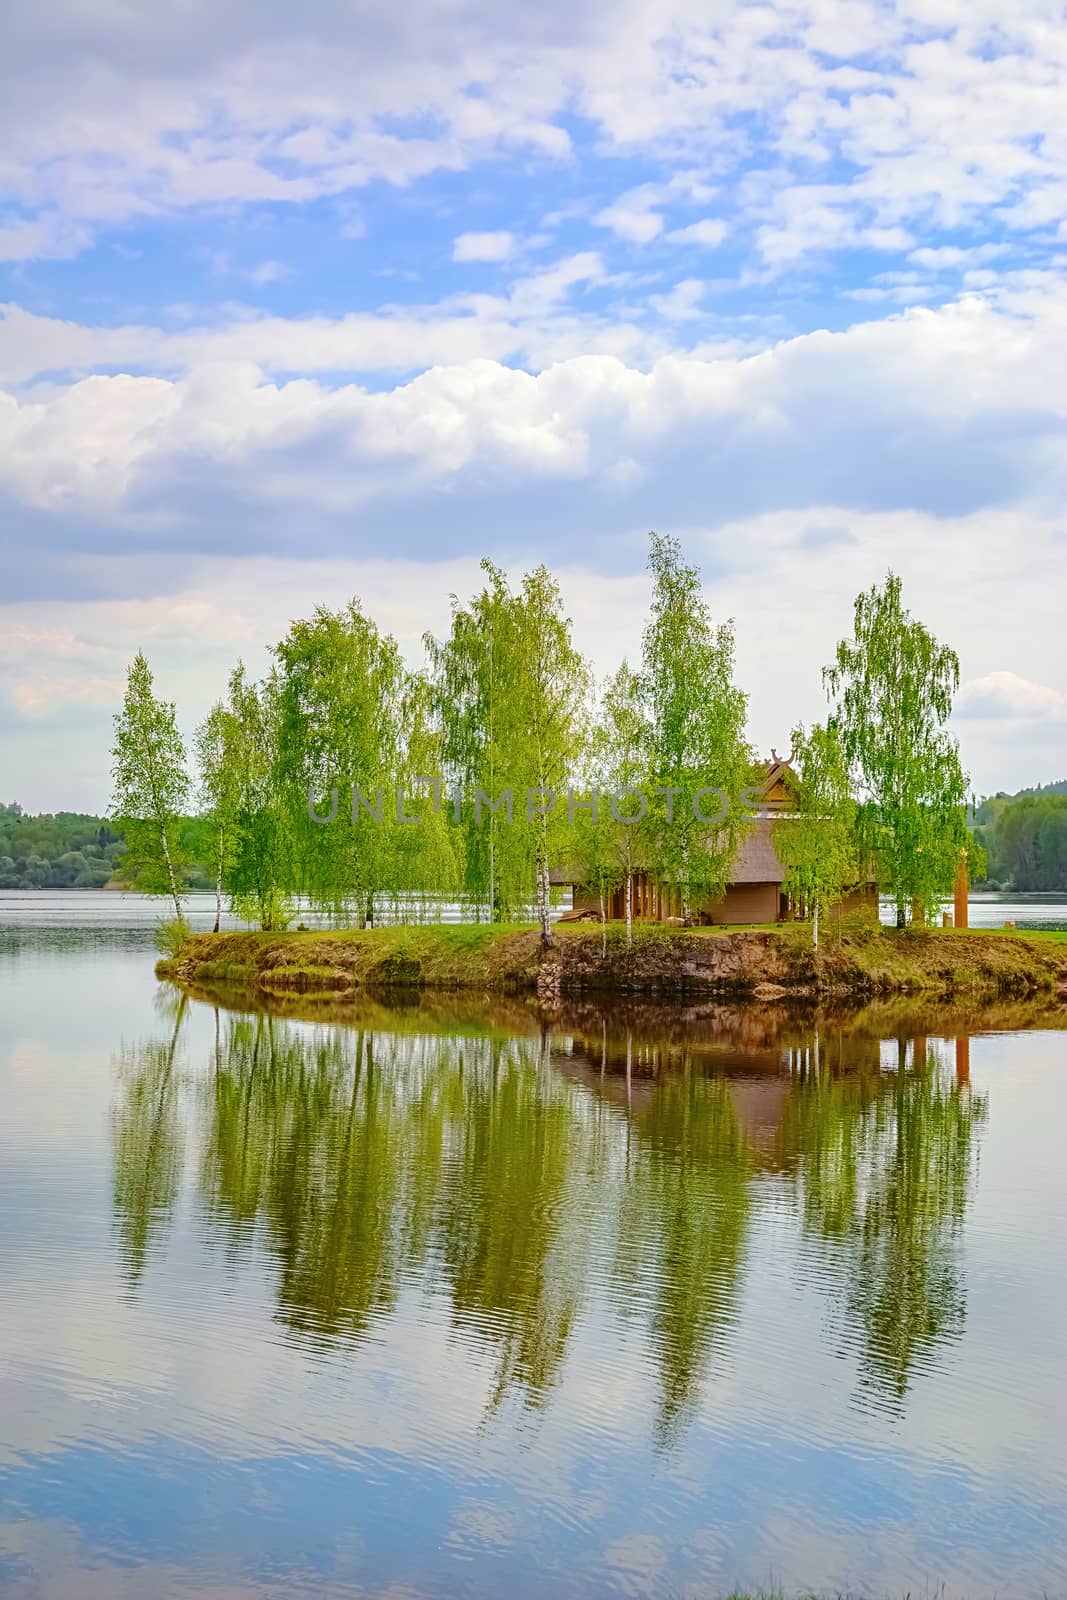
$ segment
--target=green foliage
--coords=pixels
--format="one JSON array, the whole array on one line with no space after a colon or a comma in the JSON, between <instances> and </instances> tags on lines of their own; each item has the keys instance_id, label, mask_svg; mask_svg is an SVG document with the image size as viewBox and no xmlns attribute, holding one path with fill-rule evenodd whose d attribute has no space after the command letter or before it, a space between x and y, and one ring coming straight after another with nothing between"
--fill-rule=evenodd
<instances>
[{"instance_id":1,"label":"green foliage","mask_svg":"<svg viewBox=\"0 0 1067 1600\"><path fill-rule=\"evenodd\" d=\"M787 871L784 887L788 893L803 901L812 913L813 941L817 948L820 917L857 882L860 867L856 827L856 807L846 758L837 729L816 724L807 733L802 725L793 730L792 741L796 762L795 815L781 819L775 826L775 847Z\"/></svg>"},{"instance_id":2,"label":"green foliage","mask_svg":"<svg viewBox=\"0 0 1067 1600\"><path fill-rule=\"evenodd\" d=\"M112 773L114 786L112 815L122 818L129 863L137 866L140 886L145 893L167 895L173 900L176 918L181 918L180 817L189 786L184 745L177 727L174 705L155 698L153 680L146 658L140 651L129 669L122 712L116 715Z\"/></svg>"},{"instance_id":3,"label":"green foliage","mask_svg":"<svg viewBox=\"0 0 1067 1600\"><path fill-rule=\"evenodd\" d=\"M514 604L503 573L486 560L481 563L488 581L466 607L452 596L452 624L448 639L441 644L427 634L424 639L430 661L434 716L440 731L440 755L447 788L471 799L479 790L495 801L508 764L514 719L507 712L513 702L517 663ZM527 865L513 847L516 842L492 810L479 819L470 804L461 811L452 832L463 892L477 916L486 905L493 920L506 920L529 896Z\"/></svg>"},{"instance_id":4,"label":"green foliage","mask_svg":"<svg viewBox=\"0 0 1067 1600\"><path fill-rule=\"evenodd\" d=\"M602 900L620 885L625 888L627 943L632 942L632 878L643 862L644 825L619 819L636 814L637 801L628 799L612 808L612 798L629 789L645 792L649 728L640 696L640 681L625 659L617 671L605 684L588 748L587 761L579 775L582 792L597 798L596 810L576 809L570 851L586 885L598 892Z\"/></svg>"},{"instance_id":5,"label":"green foliage","mask_svg":"<svg viewBox=\"0 0 1067 1600\"><path fill-rule=\"evenodd\" d=\"M290 925L295 914L286 896L279 888L268 888L256 890L234 890L230 896L231 908L236 917L244 922L256 923L263 932L285 932Z\"/></svg>"},{"instance_id":6,"label":"green foliage","mask_svg":"<svg viewBox=\"0 0 1067 1600\"><path fill-rule=\"evenodd\" d=\"M375 898L397 890L395 793L401 769L402 720L406 675L398 647L392 636L383 636L354 599L336 613L319 606L310 619L295 622L275 650L278 729L275 770L290 829L294 881L317 907L341 915L355 910L360 919L373 920ZM382 820L374 823L362 810L348 809L352 785L373 805L382 790ZM340 809L335 822L324 825L310 816L309 795L329 814L331 794L336 790Z\"/></svg>"},{"instance_id":7,"label":"green foliage","mask_svg":"<svg viewBox=\"0 0 1067 1600\"><path fill-rule=\"evenodd\" d=\"M238 762L240 729L231 710L220 701L215 704L197 730L195 744L199 774L199 798L202 811L203 836L198 854L211 864L216 900L216 932L220 926L223 883L235 860L239 837L240 776Z\"/></svg>"},{"instance_id":8,"label":"green foliage","mask_svg":"<svg viewBox=\"0 0 1067 1600\"><path fill-rule=\"evenodd\" d=\"M448 784L469 799L460 814L458 852L465 892L475 906L487 904L495 921L511 917L536 892L543 935L548 937L549 865L567 843L567 807L559 802L576 767L589 681L586 665L574 645L557 583L543 566L525 575L518 593L512 592L502 571L483 561L488 582L466 608L454 600L451 634L443 645L427 638L433 672L433 702L441 733L440 751ZM507 822L489 807L507 787L512 790L512 820ZM541 789L557 797L556 807L544 810L538 797L527 807L527 791ZM481 816L472 801L479 791L486 797Z\"/></svg>"},{"instance_id":9,"label":"green foliage","mask_svg":"<svg viewBox=\"0 0 1067 1600\"><path fill-rule=\"evenodd\" d=\"M983 802L976 815L976 839L986 852L988 879L1004 887L1024 892L1053 892L1067 890L1067 794L1057 792L1057 785L1035 792L1024 792L1015 798L999 796Z\"/></svg>"},{"instance_id":10,"label":"green foliage","mask_svg":"<svg viewBox=\"0 0 1067 1600\"><path fill-rule=\"evenodd\" d=\"M566 845L568 826L567 809L558 804L575 769L590 685L589 670L573 643L570 619L564 616L559 586L543 565L524 576L516 605L518 654L514 699L507 708L510 724L514 781L524 800L516 818L517 838L533 859L542 941L550 941L550 866Z\"/></svg>"},{"instance_id":11,"label":"green foliage","mask_svg":"<svg viewBox=\"0 0 1067 1600\"><path fill-rule=\"evenodd\" d=\"M110 881L125 848L120 830L104 819L80 813L61 812L33 817L25 815L18 804L0 805L0 889L26 889L101 888Z\"/></svg>"},{"instance_id":12,"label":"green foliage","mask_svg":"<svg viewBox=\"0 0 1067 1600\"><path fill-rule=\"evenodd\" d=\"M183 916L162 921L155 930L154 940L156 948L163 956L173 959L179 956L194 934L190 925Z\"/></svg>"},{"instance_id":13,"label":"green foliage","mask_svg":"<svg viewBox=\"0 0 1067 1600\"><path fill-rule=\"evenodd\" d=\"M417 818L417 824L398 824L391 833L392 857L389 875L394 893L404 895L408 905L420 903L427 912L435 910L435 897L460 894L461 885L457 831L451 827L442 789L443 757L443 733L434 718L434 691L428 676L408 673L405 680L401 705L397 789L404 797L404 815Z\"/></svg>"},{"instance_id":14,"label":"green foliage","mask_svg":"<svg viewBox=\"0 0 1067 1600\"><path fill-rule=\"evenodd\" d=\"M248 680L240 663L231 674L227 704L228 759L235 774L233 855L224 879L234 909L241 918L268 930L285 925L284 892L293 882L289 853L290 817L278 790L279 742L279 700L274 682L258 686Z\"/></svg>"},{"instance_id":15,"label":"green foliage","mask_svg":"<svg viewBox=\"0 0 1067 1600\"><path fill-rule=\"evenodd\" d=\"M921 905L925 920L934 915L942 896L951 889L960 856L968 844L965 816L967 780L960 763L958 745L946 730L959 677L958 659L903 607L900 579L890 572L884 585L860 594L855 603L854 638L839 643L834 664L823 675L834 708L829 724L839 739L859 789L861 843L877 867L880 887L896 901L898 926L904 926L912 904Z\"/></svg>"},{"instance_id":16,"label":"green foliage","mask_svg":"<svg viewBox=\"0 0 1067 1600\"><path fill-rule=\"evenodd\" d=\"M184 816L188 779L173 707L157 699L143 654L133 662L115 741L115 811L125 835L122 881L172 898L177 915L188 875L266 930L287 925L289 896L302 895L340 922L370 923L386 905L420 921L455 894L497 924L518 918L535 898L543 939L549 941L550 866L566 863L603 897L642 871L679 896L688 922L695 903L722 898L748 826L757 767L745 737L746 696L734 684L734 624L713 622L696 568L684 562L676 539L652 534L650 552L653 598L638 672L625 662L607 683L595 718L590 716L591 681L554 577L541 565L514 584L488 561L482 589L464 606L453 597L451 630L444 643L426 638L429 673L414 672L356 601L292 622L264 682L252 683L240 664L196 733L199 817ZM930 904L947 888L967 839L958 751L944 729L958 675L957 660L902 609L899 583L891 574L885 586L858 598L854 641L843 642L826 680L836 703L829 724L808 736L798 826L783 832L792 890L821 912L855 872L849 775L859 784L858 838L904 912L912 901ZM102 865L79 838L53 859L24 834L0 850L0 886L93 881ZM635 790L622 816L648 809L637 824L613 816L610 796ZM1044 856L1060 859L1055 820L1040 837Z\"/></svg>"},{"instance_id":17,"label":"green foliage","mask_svg":"<svg viewBox=\"0 0 1067 1600\"><path fill-rule=\"evenodd\" d=\"M701 590L698 570L682 561L677 539L652 533L650 555L653 591L651 616L644 633L640 689L648 724L648 784L665 792L652 802L646 835L648 864L656 877L681 889L687 916L693 900L722 898L746 825L742 795L753 776L754 758L745 738L747 698L733 683L734 635L732 622L714 624ZM695 816L694 800L703 815L719 817L712 827ZM702 789L722 790L723 803L717 795L700 797Z\"/></svg>"}]
</instances>

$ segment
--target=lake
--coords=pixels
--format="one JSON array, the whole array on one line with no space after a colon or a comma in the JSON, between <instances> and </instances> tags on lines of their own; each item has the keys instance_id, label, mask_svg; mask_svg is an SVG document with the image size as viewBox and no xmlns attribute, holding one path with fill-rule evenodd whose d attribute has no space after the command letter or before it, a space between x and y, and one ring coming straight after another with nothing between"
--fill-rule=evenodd
<instances>
[{"instance_id":1,"label":"lake","mask_svg":"<svg viewBox=\"0 0 1067 1600\"><path fill-rule=\"evenodd\" d=\"M704 1006L690 1011L573 1007L546 1029L522 1003L439 996L418 1004L255 1008L236 994L189 1001L154 980L150 925L28 926L17 916L0 927L0 1589L13 1600L291 1597L716 1597L736 1586L972 1600L1067 1594L1067 1036L1063 1011L1006 1005L981 1013L877 1005L855 1016Z\"/></svg>"},{"instance_id":2,"label":"lake","mask_svg":"<svg viewBox=\"0 0 1067 1600\"><path fill-rule=\"evenodd\" d=\"M70 889L66 890L0 890L0 925L75 927L152 927L171 914L167 901L132 892ZM969 920L971 927L1001 927L1008 920L1020 927L1057 925L1067 928L1067 896L1040 894L1021 895L974 892L969 899ZM194 892L185 898L185 915L195 931L211 931L215 916L215 897L212 893ZM462 920L459 905L449 902L440 907L440 920L451 922ZM310 927L327 926L327 918L306 909L299 910L299 917ZM224 910L221 925L227 930L248 926ZM880 907L882 921L890 925L895 919L895 909L887 900ZM569 889L552 911L555 917L571 902ZM379 907L379 922L394 920L389 906Z\"/></svg>"}]
</instances>

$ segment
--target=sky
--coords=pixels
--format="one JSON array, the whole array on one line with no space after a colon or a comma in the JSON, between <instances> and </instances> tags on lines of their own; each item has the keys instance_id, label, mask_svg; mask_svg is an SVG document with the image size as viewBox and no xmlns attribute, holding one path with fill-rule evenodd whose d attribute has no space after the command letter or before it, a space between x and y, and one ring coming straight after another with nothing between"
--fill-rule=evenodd
<instances>
[{"instance_id":1,"label":"sky","mask_svg":"<svg viewBox=\"0 0 1067 1600\"><path fill-rule=\"evenodd\" d=\"M1059 0L801 0L789 5L586 0L518 8L457 0L203 2L133 11L114 0L47 0L9 15L0 75L0 798L37 811L108 806L111 729L130 657L142 647L189 735L239 658L258 674L293 617L355 596L418 665L424 632L446 630L450 595L474 592L483 555L517 573L543 559L558 573L577 639L601 675L638 652L648 598L647 531L674 532L701 573L714 617L733 618L754 746L787 749L792 725L824 715L821 670L851 626L854 596L895 569L911 610L959 653L962 683L953 722L977 794L1067 777L1066 528L1063 484L1067 304L1058 275L1067 239L1067 27Z\"/></svg>"}]
</instances>

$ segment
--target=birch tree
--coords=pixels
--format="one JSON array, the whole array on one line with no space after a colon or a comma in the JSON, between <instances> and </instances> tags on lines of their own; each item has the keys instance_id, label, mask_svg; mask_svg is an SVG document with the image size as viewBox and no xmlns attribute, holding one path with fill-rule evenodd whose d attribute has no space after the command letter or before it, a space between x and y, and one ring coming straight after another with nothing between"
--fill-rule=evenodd
<instances>
[{"instance_id":1,"label":"birch tree","mask_svg":"<svg viewBox=\"0 0 1067 1600\"><path fill-rule=\"evenodd\" d=\"M467 607L454 602L451 634L442 645L428 638L448 784L465 798L460 811L466 892L476 906L488 900L491 918L498 920L528 904L533 891L545 942L549 942L549 862L566 844L565 787L580 744L581 717L588 691L588 669L574 645L557 584L543 566L525 575L517 593L512 591L503 572L488 561L482 563L488 582Z\"/></svg>"},{"instance_id":2,"label":"birch tree","mask_svg":"<svg viewBox=\"0 0 1067 1600\"><path fill-rule=\"evenodd\" d=\"M519 619L516 602L502 571L486 559L481 564L487 579L480 592L463 606L453 594L450 636L443 643L425 635L432 676L434 713L441 731L441 755L448 794L461 797L456 808L450 807L463 892L477 917L485 905L491 920L502 920L529 899L528 873L520 842L496 804L502 789L513 783L513 744L517 729L515 706L518 684Z\"/></svg>"},{"instance_id":3,"label":"birch tree","mask_svg":"<svg viewBox=\"0 0 1067 1600\"><path fill-rule=\"evenodd\" d=\"M243 920L256 922L265 931L283 930L290 919L286 891L293 886L287 817L277 783L279 728L277 685L270 679L260 686L247 678L244 667L239 663L230 676L227 712L230 741L228 753L236 794L235 839L228 883L232 910Z\"/></svg>"},{"instance_id":4,"label":"birch tree","mask_svg":"<svg viewBox=\"0 0 1067 1600\"><path fill-rule=\"evenodd\" d=\"M376 896L389 891L396 790L399 766L401 715L405 670L395 639L380 632L354 599L336 613L319 606L310 619L296 621L275 649L279 719L278 776L292 830L295 866L301 887L317 906L341 916L354 902L361 921L373 924ZM315 820L333 811L337 801L333 821Z\"/></svg>"},{"instance_id":5,"label":"birch tree","mask_svg":"<svg viewBox=\"0 0 1067 1600\"><path fill-rule=\"evenodd\" d=\"M734 685L734 635L732 622L714 623L703 595L697 569L682 562L678 540L654 533L650 537L650 568L653 580L652 612L644 633L641 690L649 725L649 776L653 792L648 833L650 864L660 879L681 889L684 918L690 924L694 901L721 898L746 827L742 794L752 780L753 757L744 737L748 698Z\"/></svg>"},{"instance_id":6,"label":"birch tree","mask_svg":"<svg viewBox=\"0 0 1067 1600\"><path fill-rule=\"evenodd\" d=\"M834 663L823 672L833 708L831 722L859 787L861 840L877 865L880 883L895 900L897 927L905 927L911 905L921 906L924 920L935 912L942 896L950 891L961 852L968 848L965 809L968 781L961 766L957 742L946 729L960 677L956 653L942 644L903 607L900 579L890 571L882 587L876 585L856 598L852 639L840 641Z\"/></svg>"},{"instance_id":7,"label":"birch tree","mask_svg":"<svg viewBox=\"0 0 1067 1600\"><path fill-rule=\"evenodd\" d=\"M168 896L172 900L177 921L183 920L178 836L182 811L189 789L185 747L177 726L174 705L155 698L153 676L143 652L139 651L129 669L122 711L116 715L112 773L114 788L111 815L122 822L129 854L142 871L141 886L148 893Z\"/></svg>"},{"instance_id":8,"label":"birch tree","mask_svg":"<svg viewBox=\"0 0 1067 1600\"><path fill-rule=\"evenodd\" d=\"M447 820L449 815L443 782L442 735L433 715L433 689L428 679L420 673L406 674L401 703L401 735L397 781L399 797L396 807L396 824L387 835L393 843L393 861L388 874L395 896L416 894L425 908L428 896L438 902L441 895L454 895L459 888L459 874L454 845L458 836Z\"/></svg>"},{"instance_id":9,"label":"birch tree","mask_svg":"<svg viewBox=\"0 0 1067 1600\"><path fill-rule=\"evenodd\" d=\"M632 945L634 875L642 863L644 839L643 799L646 788L648 729L641 705L639 679L625 659L615 674L606 681L598 708L583 787L598 796L596 815L585 809L575 815L574 845L577 862L588 886L599 891L602 924L605 924L605 896L621 886L623 891L627 946Z\"/></svg>"},{"instance_id":10,"label":"birch tree","mask_svg":"<svg viewBox=\"0 0 1067 1600\"><path fill-rule=\"evenodd\" d=\"M552 943L550 919L550 862L566 843L567 807L560 805L581 743L590 683L587 665L573 643L571 620L564 615L559 585L543 565L524 576L518 606L516 692L508 705L508 746L514 753L514 773L524 792L522 815L516 817L516 832L527 835L534 866L537 909L543 947Z\"/></svg>"},{"instance_id":11,"label":"birch tree","mask_svg":"<svg viewBox=\"0 0 1067 1600\"><path fill-rule=\"evenodd\" d=\"M856 831L856 807L847 763L837 730L815 724L808 733L801 725L792 731L792 748L796 752L794 814L775 822L774 843L787 872L784 885L787 892L802 899L811 912L813 946L818 949L820 917L856 883L860 870Z\"/></svg>"},{"instance_id":12,"label":"birch tree","mask_svg":"<svg viewBox=\"0 0 1067 1600\"><path fill-rule=\"evenodd\" d=\"M214 932L220 931L224 881L237 849L240 791L240 777L237 764L239 730L231 711L219 700L196 730L196 750L199 773L199 799L210 829L216 905Z\"/></svg>"}]
</instances>

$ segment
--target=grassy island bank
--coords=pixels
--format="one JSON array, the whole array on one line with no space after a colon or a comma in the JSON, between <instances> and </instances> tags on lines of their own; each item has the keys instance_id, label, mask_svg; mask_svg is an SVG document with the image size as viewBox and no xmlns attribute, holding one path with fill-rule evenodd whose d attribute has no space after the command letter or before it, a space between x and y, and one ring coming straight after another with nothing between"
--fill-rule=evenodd
<instances>
[{"instance_id":1,"label":"grassy island bank","mask_svg":"<svg viewBox=\"0 0 1067 1600\"><path fill-rule=\"evenodd\" d=\"M343 994L357 990L471 990L499 994L533 994L549 1004L562 995L607 994L676 999L718 995L761 998L911 994L1042 995L1067 1003L1067 934L1002 931L888 930L845 933L814 948L803 926L740 930L641 928L628 949L621 927L608 926L606 955L599 927L575 926L557 929L552 947L542 951L538 930L529 927L433 926L282 933L236 932L193 936L176 958L158 963L157 975L184 984L229 983L268 994Z\"/></svg>"}]
</instances>

